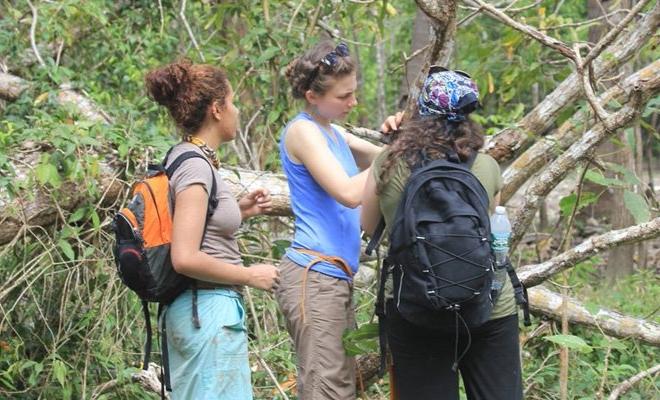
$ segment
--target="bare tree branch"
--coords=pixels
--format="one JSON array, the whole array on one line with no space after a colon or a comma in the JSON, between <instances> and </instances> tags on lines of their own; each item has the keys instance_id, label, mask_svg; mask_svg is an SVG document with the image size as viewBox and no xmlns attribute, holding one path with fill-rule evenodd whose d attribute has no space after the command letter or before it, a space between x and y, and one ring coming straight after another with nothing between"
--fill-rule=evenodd
<instances>
[{"instance_id":1,"label":"bare tree branch","mask_svg":"<svg viewBox=\"0 0 660 400\"><path fill-rule=\"evenodd\" d=\"M534 135L540 135L547 131L553 124L561 109L570 104L574 104L579 97L581 86L577 73L573 73L567 78L551 93L513 127L504 129L488 142L485 150L499 162L514 157L518 152L527 148L534 140ZM596 59L593 64L593 75L599 77L605 76L629 60L657 31L660 20L660 3L657 3L654 7L640 22L635 29L619 37L613 45L608 48L608 56Z\"/></svg>"},{"instance_id":2,"label":"bare tree branch","mask_svg":"<svg viewBox=\"0 0 660 400\"><path fill-rule=\"evenodd\" d=\"M197 51L202 61L206 61L204 55L201 50L196 39L188 22L185 14L186 4L187 0L182 0L180 9L179 14L185 26L190 39L194 47Z\"/></svg>"},{"instance_id":3,"label":"bare tree branch","mask_svg":"<svg viewBox=\"0 0 660 400\"><path fill-rule=\"evenodd\" d=\"M574 51L571 48L561 41L555 38L549 36L528 25L517 22L506 14L495 7L481 0L469 0L466 2L476 4L480 9L485 11L494 18L511 27L533 38L542 44L555 50L562 54L564 56L574 61L576 60Z\"/></svg>"},{"instance_id":4,"label":"bare tree branch","mask_svg":"<svg viewBox=\"0 0 660 400\"><path fill-rule=\"evenodd\" d=\"M649 377L654 377L660 373L660 364L656 364L656 365L648 369L637 374L623 382L619 385L613 390L607 400L615 400L632 388L636 384L643 379Z\"/></svg>"},{"instance_id":5,"label":"bare tree branch","mask_svg":"<svg viewBox=\"0 0 660 400\"><path fill-rule=\"evenodd\" d=\"M453 48L453 39L456 29L456 20L457 0L415 0L418 6L430 19L436 34L435 39L430 46L424 63L414 83L410 88L407 104L404 113L404 119L408 119L417 111L417 103L416 99L426 77L430 66L438 62L446 62Z\"/></svg>"},{"instance_id":6,"label":"bare tree branch","mask_svg":"<svg viewBox=\"0 0 660 400\"><path fill-rule=\"evenodd\" d=\"M31 10L32 14L32 21L30 31L30 40L33 51L40 65L45 68L46 65L41 56L39 50L37 46L35 37L36 35L36 30L38 15L38 10L34 6L30 0L26 0Z\"/></svg>"},{"instance_id":7,"label":"bare tree branch","mask_svg":"<svg viewBox=\"0 0 660 400\"><path fill-rule=\"evenodd\" d=\"M615 132L606 128L605 123L601 122L592 127L589 131L584 134L581 140L573 144L570 148L547 167L534 181L527 191L524 197L524 204L520 207L513 220L513 232L511 240L511 247L515 249L523 234L531 223L535 214L544 198L573 168L578 162L588 155L592 150ZM607 122L607 126L617 129L628 125L638 116L646 102L660 90L660 79L654 77L643 82L637 87L632 90L631 101L610 117Z\"/></svg>"},{"instance_id":8,"label":"bare tree branch","mask_svg":"<svg viewBox=\"0 0 660 400\"><path fill-rule=\"evenodd\" d=\"M570 250L540 264L529 265L519 268L517 274L527 287L531 287L541 283L553 275L574 266L578 263L596 254L614 247L650 239L657 238L660 234L660 216L651 221L623 229L611 231L601 235L589 238L582 243Z\"/></svg>"},{"instance_id":9,"label":"bare tree branch","mask_svg":"<svg viewBox=\"0 0 660 400\"><path fill-rule=\"evenodd\" d=\"M580 125L585 121L589 114L587 109L581 109L551 134L543 137L518 157L503 173L503 188L501 192L501 203L506 204L512 196L528 179L582 136L583 129ZM611 88L599 97L598 101L602 104L606 104L613 100L621 102L630 95L632 89L640 84L642 80L660 76L660 60L657 60L631 75Z\"/></svg>"},{"instance_id":10,"label":"bare tree branch","mask_svg":"<svg viewBox=\"0 0 660 400\"><path fill-rule=\"evenodd\" d=\"M609 30L607 34L599 40L580 64L581 68L585 68L587 66L607 48L618 35L630 22L648 3L651 0L640 0L633 8L614 29Z\"/></svg>"}]
</instances>

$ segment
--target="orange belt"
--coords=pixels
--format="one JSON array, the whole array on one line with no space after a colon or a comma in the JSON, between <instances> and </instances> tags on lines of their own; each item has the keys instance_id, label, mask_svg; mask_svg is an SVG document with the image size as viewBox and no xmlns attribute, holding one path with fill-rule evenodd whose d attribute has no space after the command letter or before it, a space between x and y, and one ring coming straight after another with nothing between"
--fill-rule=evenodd
<instances>
[{"instance_id":1,"label":"orange belt","mask_svg":"<svg viewBox=\"0 0 660 400\"><path fill-rule=\"evenodd\" d=\"M337 266L352 279L353 275L352 270L348 264L343 258L336 256L329 256L313 250L298 248L293 248L298 252L315 256L305 267L305 271L303 276L301 310L303 325L305 322L305 311L306 283L309 270L315 265L321 262L327 262Z\"/></svg>"}]
</instances>

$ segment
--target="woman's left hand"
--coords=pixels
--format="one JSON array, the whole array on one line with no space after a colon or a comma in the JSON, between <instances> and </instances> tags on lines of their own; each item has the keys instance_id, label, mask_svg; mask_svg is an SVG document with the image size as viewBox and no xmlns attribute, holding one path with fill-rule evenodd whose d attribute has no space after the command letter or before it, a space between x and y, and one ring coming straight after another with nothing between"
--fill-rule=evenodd
<instances>
[{"instance_id":1,"label":"woman's left hand","mask_svg":"<svg viewBox=\"0 0 660 400\"><path fill-rule=\"evenodd\" d=\"M388 116L382 124L380 128L381 133L387 135L392 133L398 130L401 124L403 117L403 112L397 112L396 114Z\"/></svg>"},{"instance_id":2,"label":"woman's left hand","mask_svg":"<svg viewBox=\"0 0 660 400\"><path fill-rule=\"evenodd\" d=\"M268 190L263 188L259 188L249 193L238 201L242 217L244 219L263 214L271 210L272 208L272 199Z\"/></svg>"}]
</instances>

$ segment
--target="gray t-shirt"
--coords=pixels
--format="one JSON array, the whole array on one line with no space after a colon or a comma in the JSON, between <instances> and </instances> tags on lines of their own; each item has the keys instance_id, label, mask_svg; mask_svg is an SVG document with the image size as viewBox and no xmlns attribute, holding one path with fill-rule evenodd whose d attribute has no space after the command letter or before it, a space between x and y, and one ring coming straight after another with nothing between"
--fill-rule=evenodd
<instances>
[{"instance_id":1,"label":"gray t-shirt","mask_svg":"<svg viewBox=\"0 0 660 400\"><path fill-rule=\"evenodd\" d=\"M225 262L241 266L242 262L236 236L242 220L238 203L227 184L222 179L218 171L213 168L216 179L216 195L219 201L214 213L208 223L201 250L206 253ZM201 158L191 158L182 163L170 179L171 198L174 199L177 194L195 184L201 184L208 194L212 189L212 168L210 163ZM188 151L195 151L203 156L203 152L194 144L183 142L174 147L168 158L168 166L180 155Z\"/></svg>"}]
</instances>

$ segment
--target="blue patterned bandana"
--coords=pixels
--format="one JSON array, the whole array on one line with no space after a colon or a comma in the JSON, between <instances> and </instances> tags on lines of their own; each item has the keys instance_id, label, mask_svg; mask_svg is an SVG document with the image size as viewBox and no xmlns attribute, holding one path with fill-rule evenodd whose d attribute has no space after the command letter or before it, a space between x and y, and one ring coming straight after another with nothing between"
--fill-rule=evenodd
<instances>
[{"instance_id":1,"label":"blue patterned bandana","mask_svg":"<svg viewBox=\"0 0 660 400\"><path fill-rule=\"evenodd\" d=\"M466 74L454 71L445 70L433 72L433 69L425 81L418 98L419 114L423 116L445 116L448 121L461 121L465 120L467 115L475 109L478 104L479 96L477 87L474 81Z\"/></svg>"}]
</instances>

